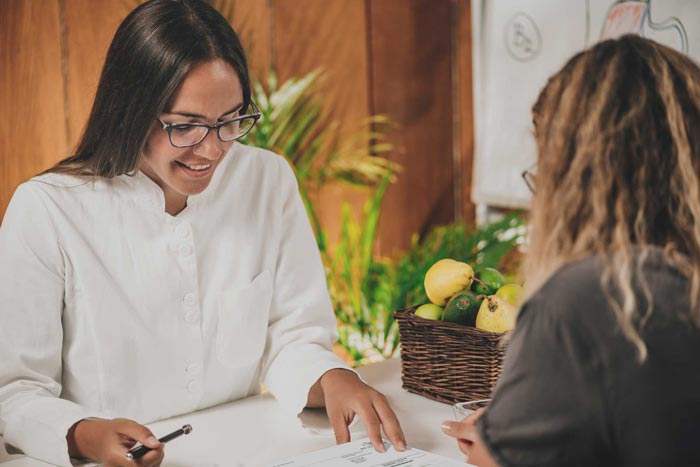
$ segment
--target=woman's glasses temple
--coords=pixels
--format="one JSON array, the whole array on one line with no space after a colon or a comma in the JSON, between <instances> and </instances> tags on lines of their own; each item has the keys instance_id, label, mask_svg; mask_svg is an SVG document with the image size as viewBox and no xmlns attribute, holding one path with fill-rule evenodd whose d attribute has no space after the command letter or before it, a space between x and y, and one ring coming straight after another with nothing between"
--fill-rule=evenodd
<instances>
[{"instance_id":1,"label":"woman's glasses temple","mask_svg":"<svg viewBox=\"0 0 700 467\"><path fill-rule=\"evenodd\" d=\"M534 194L535 188L535 173L536 165L534 165L529 168L523 171L521 175L524 181L530 192Z\"/></svg>"}]
</instances>

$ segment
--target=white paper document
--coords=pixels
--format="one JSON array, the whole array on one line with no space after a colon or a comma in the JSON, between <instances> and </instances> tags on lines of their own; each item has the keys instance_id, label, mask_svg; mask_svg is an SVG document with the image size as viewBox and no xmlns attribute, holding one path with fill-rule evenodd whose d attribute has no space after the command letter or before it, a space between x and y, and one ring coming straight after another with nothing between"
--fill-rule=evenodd
<instances>
[{"instance_id":1,"label":"white paper document","mask_svg":"<svg viewBox=\"0 0 700 467\"><path fill-rule=\"evenodd\" d=\"M396 451L389 442L385 440L386 453L377 453L368 438L360 440L305 454L271 464L267 464L261 467L346 467L353 466L382 467L462 467L471 465L465 463L413 448L409 448L402 452Z\"/></svg>"}]
</instances>

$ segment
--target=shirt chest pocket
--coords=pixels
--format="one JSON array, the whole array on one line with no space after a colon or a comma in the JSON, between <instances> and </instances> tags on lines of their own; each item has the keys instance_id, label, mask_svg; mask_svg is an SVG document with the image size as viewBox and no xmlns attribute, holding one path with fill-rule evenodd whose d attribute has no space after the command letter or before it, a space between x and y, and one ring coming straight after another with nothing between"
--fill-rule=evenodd
<instances>
[{"instance_id":1,"label":"shirt chest pocket","mask_svg":"<svg viewBox=\"0 0 700 467\"><path fill-rule=\"evenodd\" d=\"M231 368L253 365L259 361L265 347L270 305L272 294L272 274L266 270L256 276L249 286L222 293L218 300L218 324L216 340L217 357L224 366Z\"/></svg>"}]
</instances>

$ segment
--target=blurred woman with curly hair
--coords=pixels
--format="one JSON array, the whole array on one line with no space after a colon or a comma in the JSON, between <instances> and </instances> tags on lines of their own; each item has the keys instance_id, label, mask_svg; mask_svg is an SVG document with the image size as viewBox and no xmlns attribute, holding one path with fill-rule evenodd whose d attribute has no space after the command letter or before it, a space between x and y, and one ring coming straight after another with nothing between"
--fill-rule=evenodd
<instances>
[{"instance_id":1,"label":"blurred woman with curly hair","mask_svg":"<svg viewBox=\"0 0 700 467\"><path fill-rule=\"evenodd\" d=\"M524 273L530 291L510 341L504 368L489 407L458 423L445 423L442 430L455 438L472 463L482 466L623 466L700 465L700 180L700 68L687 57L667 47L634 35L604 42L574 56L546 85L533 109L538 157L531 214L531 237Z\"/></svg>"}]
</instances>

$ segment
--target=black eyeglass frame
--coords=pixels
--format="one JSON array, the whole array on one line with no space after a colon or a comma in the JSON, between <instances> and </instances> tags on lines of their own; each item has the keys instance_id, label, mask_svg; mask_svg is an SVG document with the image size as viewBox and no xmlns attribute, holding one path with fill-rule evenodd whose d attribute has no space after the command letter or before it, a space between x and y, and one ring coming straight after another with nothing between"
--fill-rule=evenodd
<instances>
[{"instance_id":1,"label":"black eyeglass frame","mask_svg":"<svg viewBox=\"0 0 700 467\"><path fill-rule=\"evenodd\" d=\"M521 171L521 175L526 185L533 195L535 191L535 171L537 167L537 164L533 164L533 165L529 167L522 172Z\"/></svg>"},{"instance_id":2,"label":"black eyeglass frame","mask_svg":"<svg viewBox=\"0 0 700 467\"><path fill-rule=\"evenodd\" d=\"M223 142L229 142L237 140L245 136L253 127L262 116L261 112L255 104L251 100L250 104L254 113L239 116L228 120L211 125L203 123L165 123L159 117L158 120L164 129L168 134L169 141L172 146L178 148L184 148L196 146L206 139L211 130L215 130L219 140ZM182 146L174 144L172 138L172 130L178 128L184 127L202 127L207 129L201 139L192 144ZM253 118L253 124L245 132L230 139L223 139L219 130L224 126L233 122L243 120L249 118Z\"/></svg>"}]
</instances>

